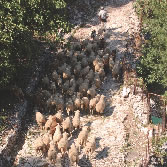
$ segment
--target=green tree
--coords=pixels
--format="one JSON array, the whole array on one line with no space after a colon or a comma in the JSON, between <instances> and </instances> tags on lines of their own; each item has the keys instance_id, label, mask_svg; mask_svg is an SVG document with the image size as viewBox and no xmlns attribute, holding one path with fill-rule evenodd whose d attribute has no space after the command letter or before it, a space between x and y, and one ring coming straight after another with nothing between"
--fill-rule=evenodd
<instances>
[{"instance_id":1,"label":"green tree","mask_svg":"<svg viewBox=\"0 0 167 167\"><path fill-rule=\"evenodd\" d=\"M137 9L138 14L142 14L140 13L143 12L143 20L142 33L145 37L145 42L142 48L143 55L140 59L140 62L137 69L140 76L142 76L145 82L151 87L155 86L157 86L153 88L160 88L163 94L167 87L167 13L164 11L167 11L167 5L166 1L148 0L144 1L137 1L136 9Z\"/></svg>"},{"instance_id":2,"label":"green tree","mask_svg":"<svg viewBox=\"0 0 167 167\"><path fill-rule=\"evenodd\" d=\"M37 36L44 37L45 40L47 34L53 35L52 34L56 36L55 40L60 40L59 34L60 30L63 32L69 31L69 25L66 19L66 3L62 0L14 0L16 1L8 0L1 0L0 3L0 86L1 88L11 84L14 79L16 79L20 71L23 72L25 68L30 68L31 64L32 64L39 53L38 51L39 49L34 37Z\"/></svg>"}]
</instances>

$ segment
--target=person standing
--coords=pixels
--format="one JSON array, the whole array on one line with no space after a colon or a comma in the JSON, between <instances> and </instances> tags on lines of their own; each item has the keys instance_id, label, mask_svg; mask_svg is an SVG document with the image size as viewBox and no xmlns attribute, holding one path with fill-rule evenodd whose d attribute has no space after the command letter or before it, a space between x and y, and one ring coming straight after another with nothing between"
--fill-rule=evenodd
<instances>
[{"instance_id":1,"label":"person standing","mask_svg":"<svg viewBox=\"0 0 167 167\"><path fill-rule=\"evenodd\" d=\"M101 23L104 28L104 23L108 22L107 21L108 16L107 15L107 11L103 8L105 7L101 7L99 13L98 14L100 22L100 25Z\"/></svg>"}]
</instances>

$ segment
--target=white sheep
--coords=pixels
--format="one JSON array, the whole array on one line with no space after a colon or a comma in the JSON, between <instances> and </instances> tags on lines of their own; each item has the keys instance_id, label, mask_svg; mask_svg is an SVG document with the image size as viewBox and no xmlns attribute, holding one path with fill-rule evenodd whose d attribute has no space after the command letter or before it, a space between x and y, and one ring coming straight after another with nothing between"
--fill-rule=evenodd
<instances>
[{"instance_id":1,"label":"white sheep","mask_svg":"<svg viewBox=\"0 0 167 167\"><path fill-rule=\"evenodd\" d=\"M90 114L94 115L93 114L93 110L94 112L96 108L96 105L99 101L100 100L100 96L99 93L96 97L90 100L89 105Z\"/></svg>"},{"instance_id":2,"label":"white sheep","mask_svg":"<svg viewBox=\"0 0 167 167\"><path fill-rule=\"evenodd\" d=\"M103 95L102 94L99 101L96 105L96 112L99 113L103 113L105 108L105 99L104 101L105 96Z\"/></svg>"},{"instance_id":3,"label":"white sheep","mask_svg":"<svg viewBox=\"0 0 167 167\"><path fill-rule=\"evenodd\" d=\"M88 126L84 126L82 129L82 130L79 134L77 140L77 144L79 147L79 153L81 149L81 146L86 146L87 138L88 138L89 128Z\"/></svg>"},{"instance_id":4,"label":"white sheep","mask_svg":"<svg viewBox=\"0 0 167 167\"><path fill-rule=\"evenodd\" d=\"M94 98L96 94L96 86L94 84L92 87L88 89L87 94L90 95L91 98Z\"/></svg>"},{"instance_id":5,"label":"white sheep","mask_svg":"<svg viewBox=\"0 0 167 167\"><path fill-rule=\"evenodd\" d=\"M95 136L88 142L87 143L85 147L85 152L87 158L88 155L90 160L91 159L91 155L92 155L96 148L96 137Z\"/></svg>"},{"instance_id":6,"label":"white sheep","mask_svg":"<svg viewBox=\"0 0 167 167\"><path fill-rule=\"evenodd\" d=\"M83 97L81 101L81 109L87 111L89 108L89 101L88 97Z\"/></svg>"},{"instance_id":7,"label":"white sheep","mask_svg":"<svg viewBox=\"0 0 167 167\"><path fill-rule=\"evenodd\" d=\"M58 110L56 114L55 113L55 117L57 118L56 121L57 119L57 123L61 124L63 121L62 110Z\"/></svg>"},{"instance_id":8,"label":"white sheep","mask_svg":"<svg viewBox=\"0 0 167 167\"><path fill-rule=\"evenodd\" d=\"M47 148L43 141L41 136L37 138L34 143L34 147L36 151L37 152L41 151L43 155L46 154L47 150Z\"/></svg>"},{"instance_id":9,"label":"white sheep","mask_svg":"<svg viewBox=\"0 0 167 167\"><path fill-rule=\"evenodd\" d=\"M73 112L75 112L75 115L72 122L73 123L73 127L77 129L78 128L80 128L80 111L78 110Z\"/></svg>"},{"instance_id":10,"label":"white sheep","mask_svg":"<svg viewBox=\"0 0 167 167\"><path fill-rule=\"evenodd\" d=\"M69 133L71 133L73 129L72 124L71 118L69 117L68 117L63 121L62 125L63 129L63 133L66 129Z\"/></svg>"},{"instance_id":11,"label":"white sheep","mask_svg":"<svg viewBox=\"0 0 167 167\"><path fill-rule=\"evenodd\" d=\"M72 147L69 149L69 153L68 153L70 161L70 166L72 166L75 162L76 167L79 162L79 154L77 149L74 143L70 146Z\"/></svg>"},{"instance_id":12,"label":"white sheep","mask_svg":"<svg viewBox=\"0 0 167 167\"><path fill-rule=\"evenodd\" d=\"M50 163L54 163L55 164L56 163L57 153L56 146L52 140L50 143L50 147L48 151L48 158Z\"/></svg>"},{"instance_id":13,"label":"white sheep","mask_svg":"<svg viewBox=\"0 0 167 167\"><path fill-rule=\"evenodd\" d=\"M74 109L74 105L72 100L73 99L69 98L66 103L66 110L68 114L69 116L70 114L70 110L73 114Z\"/></svg>"},{"instance_id":14,"label":"white sheep","mask_svg":"<svg viewBox=\"0 0 167 167\"><path fill-rule=\"evenodd\" d=\"M42 137L42 139L45 145L46 145L47 151L49 149L49 145L51 140L50 139L50 135L47 133L45 133Z\"/></svg>"},{"instance_id":15,"label":"white sheep","mask_svg":"<svg viewBox=\"0 0 167 167\"><path fill-rule=\"evenodd\" d=\"M67 151L68 143L68 135L65 131L65 133L63 133L63 139L62 137L58 143L58 148L60 151L63 157L64 155Z\"/></svg>"},{"instance_id":16,"label":"white sheep","mask_svg":"<svg viewBox=\"0 0 167 167\"><path fill-rule=\"evenodd\" d=\"M56 143L57 144L60 140L62 137L61 129L59 128L61 128L59 124L56 126L55 134L54 132L53 139L54 143Z\"/></svg>"},{"instance_id":17,"label":"white sheep","mask_svg":"<svg viewBox=\"0 0 167 167\"><path fill-rule=\"evenodd\" d=\"M46 122L46 120L45 116L36 110L36 119L37 123L42 130Z\"/></svg>"}]
</instances>

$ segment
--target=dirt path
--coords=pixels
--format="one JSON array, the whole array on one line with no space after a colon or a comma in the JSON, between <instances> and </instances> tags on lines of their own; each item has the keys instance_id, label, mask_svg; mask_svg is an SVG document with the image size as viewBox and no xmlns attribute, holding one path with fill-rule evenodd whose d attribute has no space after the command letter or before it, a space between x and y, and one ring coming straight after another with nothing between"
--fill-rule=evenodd
<instances>
[{"instance_id":1,"label":"dirt path","mask_svg":"<svg viewBox=\"0 0 167 167\"><path fill-rule=\"evenodd\" d=\"M109 73L100 90L100 94L104 94L106 97L107 105L105 111L104 117L96 116L85 116L80 119L83 125L91 121L91 132L88 139L89 140L93 134L97 137L96 143L97 149L93 155L91 160L87 160L81 151L79 166L84 167L126 167L127 150L125 152L125 146L127 143L127 127L124 125L128 125L127 118L130 111L130 104L129 100L124 100L121 95L120 88L120 84L114 80ZM138 25L139 23L134 11L133 6L133 2L129 2L126 4L124 0L125 5L118 7L112 8L114 1L107 1L106 9L109 16L108 21L105 26L108 33L107 41L111 49L117 49L117 59L124 57L126 50L126 40L128 39L130 34L138 31ZM19 151L15 161L16 166L23 167L48 166L47 160L41 158L38 154L37 156L33 147L33 142L39 134L35 123L30 125L25 142L23 146L22 150ZM90 34L92 30L99 30L101 26L98 21L98 17L96 16L90 20L88 24L83 27L78 29L74 35L75 38L80 40L90 38ZM67 159L63 164L59 159L56 166L69 166ZM134 119L129 117L129 120L131 121ZM116 2L119 3L119 1Z\"/></svg>"}]
</instances>

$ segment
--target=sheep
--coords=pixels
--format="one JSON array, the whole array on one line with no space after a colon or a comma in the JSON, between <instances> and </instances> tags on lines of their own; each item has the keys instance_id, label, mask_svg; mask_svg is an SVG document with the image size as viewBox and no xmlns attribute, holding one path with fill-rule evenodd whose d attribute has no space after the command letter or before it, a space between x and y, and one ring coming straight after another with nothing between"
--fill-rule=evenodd
<instances>
[{"instance_id":1,"label":"sheep","mask_svg":"<svg viewBox=\"0 0 167 167\"><path fill-rule=\"evenodd\" d=\"M81 46L80 42L75 42L71 45L71 49L75 51L80 51L81 50Z\"/></svg>"},{"instance_id":2,"label":"sheep","mask_svg":"<svg viewBox=\"0 0 167 167\"><path fill-rule=\"evenodd\" d=\"M104 101L105 96L103 95L102 94L99 101L96 105L96 112L99 113L99 114L104 112L105 106L105 99Z\"/></svg>"},{"instance_id":3,"label":"sheep","mask_svg":"<svg viewBox=\"0 0 167 167\"><path fill-rule=\"evenodd\" d=\"M116 64L115 62L114 66L112 70L112 74L113 78L117 79L117 80L121 77L122 73L122 65L120 61L116 61Z\"/></svg>"},{"instance_id":4,"label":"sheep","mask_svg":"<svg viewBox=\"0 0 167 167\"><path fill-rule=\"evenodd\" d=\"M57 144L60 140L62 137L61 129L59 128L61 128L59 124L56 126L55 134L54 132L53 139L54 143Z\"/></svg>"},{"instance_id":5,"label":"sheep","mask_svg":"<svg viewBox=\"0 0 167 167\"><path fill-rule=\"evenodd\" d=\"M70 110L73 114L74 109L74 105L72 99L70 97L66 103L66 110L68 115L70 115Z\"/></svg>"},{"instance_id":6,"label":"sheep","mask_svg":"<svg viewBox=\"0 0 167 167\"><path fill-rule=\"evenodd\" d=\"M99 74L96 72L95 71L94 82L95 86L98 88L100 88L101 84L102 84Z\"/></svg>"},{"instance_id":7,"label":"sheep","mask_svg":"<svg viewBox=\"0 0 167 167\"><path fill-rule=\"evenodd\" d=\"M73 127L77 129L78 128L79 130L80 126L80 112L81 111L77 110L73 112L75 112L75 115L72 122L73 123Z\"/></svg>"},{"instance_id":8,"label":"sheep","mask_svg":"<svg viewBox=\"0 0 167 167\"><path fill-rule=\"evenodd\" d=\"M92 155L96 148L96 140L95 136L88 142L87 143L85 149L86 159L88 154L89 155L89 159L91 159L91 155Z\"/></svg>"},{"instance_id":9,"label":"sheep","mask_svg":"<svg viewBox=\"0 0 167 167\"><path fill-rule=\"evenodd\" d=\"M94 73L92 69L88 72L88 73L85 78L89 80L90 84L93 80L94 78Z\"/></svg>"},{"instance_id":10,"label":"sheep","mask_svg":"<svg viewBox=\"0 0 167 167\"><path fill-rule=\"evenodd\" d=\"M59 95L56 99L56 107L57 111L61 110L62 112L64 109L64 100L62 95Z\"/></svg>"},{"instance_id":11,"label":"sheep","mask_svg":"<svg viewBox=\"0 0 167 167\"><path fill-rule=\"evenodd\" d=\"M70 117L67 117L63 122L62 124L63 132L65 131L69 131L67 132L71 133L73 129L71 119Z\"/></svg>"},{"instance_id":12,"label":"sheep","mask_svg":"<svg viewBox=\"0 0 167 167\"><path fill-rule=\"evenodd\" d=\"M87 44L88 46L89 41L90 40L86 39L82 41L82 47L85 48L86 48Z\"/></svg>"},{"instance_id":13,"label":"sheep","mask_svg":"<svg viewBox=\"0 0 167 167\"><path fill-rule=\"evenodd\" d=\"M57 70L53 71L52 76L53 81L57 81L59 76L58 77L58 73L55 71Z\"/></svg>"},{"instance_id":14,"label":"sheep","mask_svg":"<svg viewBox=\"0 0 167 167\"><path fill-rule=\"evenodd\" d=\"M95 72L99 72L100 70L104 68L104 65L102 61L98 63L95 65Z\"/></svg>"},{"instance_id":15,"label":"sheep","mask_svg":"<svg viewBox=\"0 0 167 167\"><path fill-rule=\"evenodd\" d=\"M110 57L109 60L109 70L112 71L115 64L114 59L113 61L113 57Z\"/></svg>"},{"instance_id":16,"label":"sheep","mask_svg":"<svg viewBox=\"0 0 167 167\"><path fill-rule=\"evenodd\" d=\"M87 138L88 138L89 128L88 126L84 126L83 128L82 126L82 130L79 134L77 140L77 144L79 147L79 153L81 149L81 146L86 146Z\"/></svg>"},{"instance_id":17,"label":"sheep","mask_svg":"<svg viewBox=\"0 0 167 167\"><path fill-rule=\"evenodd\" d=\"M43 78L42 79L42 86L44 89L48 89L50 85L48 76L47 75Z\"/></svg>"},{"instance_id":18,"label":"sheep","mask_svg":"<svg viewBox=\"0 0 167 167\"><path fill-rule=\"evenodd\" d=\"M116 59L116 52L117 52L115 48L114 51L113 49L111 53L114 63Z\"/></svg>"},{"instance_id":19,"label":"sheep","mask_svg":"<svg viewBox=\"0 0 167 167\"><path fill-rule=\"evenodd\" d=\"M52 123L52 118L53 116L51 114L48 118L48 119L45 124L45 129L46 131L49 130Z\"/></svg>"},{"instance_id":20,"label":"sheep","mask_svg":"<svg viewBox=\"0 0 167 167\"><path fill-rule=\"evenodd\" d=\"M108 72L109 66L109 54L105 54L102 59L103 59L104 67L105 72Z\"/></svg>"},{"instance_id":21,"label":"sheep","mask_svg":"<svg viewBox=\"0 0 167 167\"><path fill-rule=\"evenodd\" d=\"M57 151L55 145L53 141L50 142L50 147L48 151L48 155L47 153L48 157L48 159L50 163L56 163L57 153Z\"/></svg>"},{"instance_id":22,"label":"sheep","mask_svg":"<svg viewBox=\"0 0 167 167\"><path fill-rule=\"evenodd\" d=\"M58 110L56 114L55 115L57 123L61 124L63 121L62 110Z\"/></svg>"},{"instance_id":23,"label":"sheep","mask_svg":"<svg viewBox=\"0 0 167 167\"><path fill-rule=\"evenodd\" d=\"M69 83L70 85L69 80L67 80L62 86L62 93L63 93L67 92L69 88Z\"/></svg>"},{"instance_id":24,"label":"sheep","mask_svg":"<svg viewBox=\"0 0 167 167\"><path fill-rule=\"evenodd\" d=\"M85 77L88 73L90 68L91 67L87 66L86 67L82 69L80 73L80 77Z\"/></svg>"},{"instance_id":25,"label":"sheep","mask_svg":"<svg viewBox=\"0 0 167 167\"><path fill-rule=\"evenodd\" d=\"M42 130L46 122L46 119L44 115L39 112L36 112L36 119L37 123Z\"/></svg>"},{"instance_id":26,"label":"sheep","mask_svg":"<svg viewBox=\"0 0 167 167\"><path fill-rule=\"evenodd\" d=\"M77 62L75 66L74 65L74 70L73 70L75 75L78 76L79 75L82 68L81 66L81 62Z\"/></svg>"},{"instance_id":27,"label":"sheep","mask_svg":"<svg viewBox=\"0 0 167 167\"><path fill-rule=\"evenodd\" d=\"M63 73L63 79L69 79L71 77L71 73L70 69L66 69Z\"/></svg>"},{"instance_id":28,"label":"sheep","mask_svg":"<svg viewBox=\"0 0 167 167\"><path fill-rule=\"evenodd\" d=\"M52 116L52 121L50 127L50 131L49 132L53 137L53 135L55 131L55 129L57 125L57 120L56 116Z\"/></svg>"},{"instance_id":29,"label":"sheep","mask_svg":"<svg viewBox=\"0 0 167 167\"><path fill-rule=\"evenodd\" d=\"M94 40L94 39L96 35L96 30L94 30L90 33L92 34L90 35L93 40Z\"/></svg>"},{"instance_id":30,"label":"sheep","mask_svg":"<svg viewBox=\"0 0 167 167\"><path fill-rule=\"evenodd\" d=\"M95 60L96 56L95 58L95 53L92 51L89 56L88 59L89 66L90 65L92 65L92 62Z\"/></svg>"},{"instance_id":31,"label":"sheep","mask_svg":"<svg viewBox=\"0 0 167 167\"><path fill-rule=\"evenodd\" d=\"M51 82L51 83L50 87L53 94L55 94L56 90L56 86L55 82Z\"/></svg>"},{"instance_id":32,"label":"sheep","mask_svg":"<svg viewBox=\"0 0 167 167\"><path fill-rule=\"evenodd\" d=\"M72 96L74 93L76 89L76 85L74 85L68 88L70 89L67 90L67 94L70 96Z\"/></svg>"},{"instance_id":33,"label":"sheep","mask_svg":"<svg viewBox=\"0 0 167 167\"><path fill-rule=\"evenodd\" d=\"M90 43L88 43L85 49L85 53L86 55L90 55L90 54L92 51L92 44Z\"/></svg>"},{"instance_id":34,"label":"sheep","mask_svg":"<svg viewBox=\"0 0 167 167\"><path fill-rule=\"evenodd\" d=\"M92 87L88 89L87 94L90 95L91 98L94 98L96 94L96 86L94 84Z\"/></svg>"},{"instance_id":35,"label":"sheep","mask_svg":"<svg viewBox=\"0 0 167 167\"><path fill-rule=\"evenodd\" d=\"M24 98L24 94L21 88L20 88L15 85L12 89L14 96L16 96L16 99L17 97L19 101L23 100Z\"/></svg>"},{"instance_id":36,"label":"sheep","mask_svg":"<svg viewBox=\"0 0 167 167\"><path fill-rule=\"evenodd\" d=\"M100 79L103 80L105 76L105 73L104 68L100 68L98 72Z\"/></svg>"},{"instance_id":37,"label":"sheep","mask_svg":"<svg viewBox=\"0 0 167 167\"><path fill-rule=\"evenodd\" d=\"M70 161L70 166L72 166L75 162L76 165L76 167L79 162L79 156L78 151L74 143L70 146L72 147L70 148L68 153Z\"/></svg>"},{"instance_id":38,"label":"sheep","mask_svg":"<svg viewBox=\"0 0 167 167\"><path fill-rule=\"evenodd\" d=\"M63 139L62 137L58 143L58 148L60 151L63 157L64 155L67 151L68 143L68 135L65 131L65 133L63 133Z\"/></svg>"},{"instance_id":39,"label":"sheep","mask_svg":"<svg viewBox=\"0 0 167 167\"><path fill-rule=\"evenodd\" d=\"M75 109L80 109L81 103L81 101L80 96L81 96L79 92L77 92L77 96L74 100L74 105Z\"/></svg>"},{"instance_id":40,"label":"sheep","mask_svg":"<svg viewBox=\"0 0 167 167\"><path fill-rule=\"evenodd\" d=\"M90 100L89 105L90 114L94 115L93 114L93 110L94 112L96 108L96 105L99 101L100 100L100 96L99 93L96 97Z\"/></svg>"},{"instance_id":41,"label":"sheep","mask_svg":"<svg viewBox=\"0 0 167 167\"><path fill-rule=\"evenodd\" d=\"M47 151L47 148L43 141L41 136L37 138L34 143L34 147L36 152L40 152L41 151L43 155L45 155Z\"/></svg>"},{"instance_id":42,"label":"sheep","mask_svg":"<svg viewBox=\"0 0 167 167\"><path fill-rule=\"evenodd\" d=\"M61 76L59 75L57 80L57 84L61 89L62 85L62 81L63 83Z\"/></svg>"},{"instance_id":43,"label":"sheep","mask_svg":"<svg viewBox=\"0 0 167 167\"><path fill-rule=\"evenodd\" d=\"M87 66L88 66L88 62L86 57L83 57L81 61L81 65L83 68Z\"/></svg>"},{"instance_id":44,"label":"sheep","mask_svg":"<svg viewBox=\"0 0 167 167\"><path fill-rule=\"evenodd\" d=\"M45 130L48 131L49 129L49 133L53 135L55 130L56 124L57 126L57 122L56 119L58 119L54 116L50 115L48 118L47 122L45 124Z\"/></svg>"},{"instance_id":45,"label":"sheep","mask_svg":"<svg viewBox=\"0 0 167 167\"><path fill-rule=\"evenodd\" d=\"M50 145L49 146L50 140L50 135L47 133L45 133L42 137L43 142L46 146L47 151L48 150Z\"/></svg>"},{"instance_id":46,"label":"sheep","mask_svg":"<svg viewBox=\"0 0 167 167\"><path fill-rule=\"evenodd\" d=\"M89 101L88 97L83 97L81 101L81 107L82 111L84 109L87 111L89 108Z\"/></svg>"},{"instance_id":47,"label":"sheep","mask_svg":"<svg viewBox=\"0 0 167 167\"><path fill-rule=\"evenodd\" d=\"M81 82L81 85L79 87L79 91L82 95L86 95L87 93L87 92L89 85L89 80L87 79L86 78L82 84Z\"/></svg>"}]
</instances>

